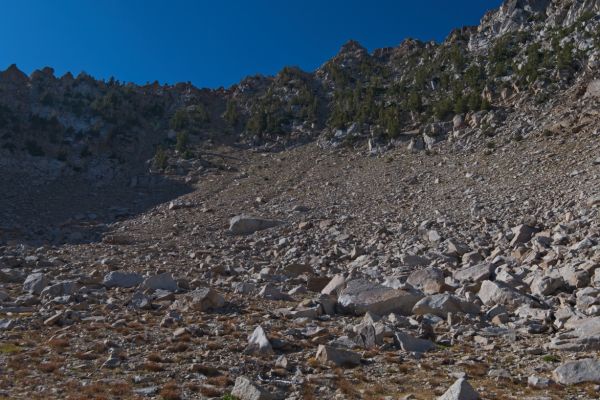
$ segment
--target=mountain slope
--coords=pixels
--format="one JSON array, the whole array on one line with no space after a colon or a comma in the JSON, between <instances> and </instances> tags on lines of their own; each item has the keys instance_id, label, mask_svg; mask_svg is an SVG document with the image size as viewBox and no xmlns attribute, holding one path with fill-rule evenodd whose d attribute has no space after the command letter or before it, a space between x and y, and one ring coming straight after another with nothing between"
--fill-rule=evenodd
<instances>
[{"instance_id":1,"label":"mountain slope","mask_svg":"<svg viewBox=\"0 0 600 400\"><path fill-rule=\"evenodd\" d=\"M159 145L171 149L179 132L183 141L198 142L208 139L241 141L257 145L266 143L304 141L321 136L352 143L357 137L370 138L383 144L413 129L431 129L426 125L439 121L448 121L458 114L467 120L478 111L491 111L490 115L515 112L521 102L541 105L573 85L585 81L598 69L600 41L599 1L541 1L506 1L500 8L485 15L478 27L456 29L440 44L406 40L395 48L378 49L370 53L356 42L351 41L344 45L338 54L313 73L304 72L296 68L285 68L277 76L248 78L226 90L202 90L185 83L172 86L122 84L114 81L98 81L87 75L54 77L51 68L36 71L28 78L13 65L0 75L0 144L4 157L22 153L57 160L68 170L88 169L99 163L113 170L132 162L137 166L153 155ZM449 133L448 125L432 128L443 136Z\"/></svg>"}]
</instances>

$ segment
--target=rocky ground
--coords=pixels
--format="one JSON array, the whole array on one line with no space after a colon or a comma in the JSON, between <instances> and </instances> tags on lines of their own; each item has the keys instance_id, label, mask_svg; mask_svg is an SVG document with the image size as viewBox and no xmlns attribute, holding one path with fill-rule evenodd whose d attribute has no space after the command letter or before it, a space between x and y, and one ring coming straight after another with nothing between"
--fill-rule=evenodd
<instances>
[{"instance_id":1,"label":"rocky ground","mask_svg":"<svg viewBox=\"0 0 600 400\"><path fill-rule=\"evenodd\" d=\"M600 399L600 141L600 0L506 0L499 9L486 13L479 26L456 30L441 44L406 40L397 47L369 52L353 40L313 74L286 67L275 77L250 77L229 89L205 90L187 84L138 86L97 80L87 75L55 77L51 67L26 75L13 66L0 73L0 384L0 399L315 399Z\"/></svg>"},{"instance_id":2,"label":"rocky ground","mask_svg":"<svg viewBox=\"0 0 600 400\"><path fill-rule=\"evenodd\" d=\"M410 151L403 145L373 156L365 147L327 149L314 143L277 153L213 146L202 149L220 165L188 180L191 192L161 204L151 189L140 192L150 206L104 224L99 240L67 241L38 247L15 232L5 232L5 243L0 249L0 398L143 398L174 399L213 398L266 399L356 398L385 399L594 399L600 397L600 293L598 194L600 175L597 122L591 102L586 107L545 115L553 129L540 129L522 140L465 146L464 140L434 145L429 151ZM88 221L89 215L64 192L52 200L78 210L72 221ZM47 195L43 191L26 200L39 205Z\"/></svg>"}]
</instances>

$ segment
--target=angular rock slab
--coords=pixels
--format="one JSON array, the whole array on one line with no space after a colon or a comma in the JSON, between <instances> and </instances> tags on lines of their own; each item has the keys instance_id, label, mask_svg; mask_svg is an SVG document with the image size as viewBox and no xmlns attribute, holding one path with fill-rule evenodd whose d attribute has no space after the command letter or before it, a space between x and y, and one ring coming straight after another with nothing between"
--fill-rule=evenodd
<instances>
[{"instance_id":1,"label":"angular rock slab","mask_svg":"<svg viewBox=\"0 0 600 400\"><path fill-rule=\"evenodd\" d=\"M234 387L231 393L231 395L240 400L271 400L275 398L272 394L265 389L254 383L249 379L245 377L241 376L236 379Z\"/></svg>"},{"instance_id":2,"label":"angular rock slab","mask_svg":"<svg viewBox=\"0 0 600 400\"><path fill-rule=\"evenodd\" d=\"M569 325L577 324L576 325L573 330L559 335L552 339L552 341L546 346L548 349L566 351L591 351L600 350L600 316L598 317L593 317L580 320L575 323L569 321Z\"/></svg>"},{"instance_id":3,"label":"angular rock slab","mask_svg":"<svg viewBox=\"0 0 600 400\"><path fill-rule=\"evenodd\" d=\"M257 326L248 340L248 344L245 350L246 354L256 354L267 355L273 353L273 349L269 341L263 328L259 325Z\"/></svg>"},{"instance_id":4,"label":"angular rock slab","mask_svg":"<svg viewBox=\"0 0 600 400\"><path fill-rule=\"evenodd\" d=\"M49 281L43 273L33 273L28 275L23 285L23 291L32 294L39 295L47 285L48 285Z\"/></svg>"},{"instance_id":5,"label":"angular rock slab","mask_svg":"<svg viewBox=\"0 0 600 400\"><path fill-rule=\"evenodd\" d=\"M422 353L426 352L435 348L435 344L429 340L418 338L403 332L397 332L394 336L394 341L398 347L405 351L410 352Z\"/></svg>"},{"instance_id":6,"label":"angular rock slab","mask_svg":"<svg viewBox=\"0 0 600 400\"><path fill-rule=\"evenodd\" d=\"M404 315L410 315L414 306L423 296L420 292L394 289L360 279L348 281L346 288L341 291L338 300L338 307L343 312L358 315L362 315L367 312L371 312L378 315L387 315L391 313L396 313Z\"/></svg>"},{"instance_id":7,"label":"angular rock slab","mask_svg":"<svg viewBox=\"0 0 600 400\"><path fill-rule=\"evenodd\" d=\"M175 281L170 273L163 273L161 274L146 278L143 283L143 286L148 289L152 289L157 290L159 289L168 291L173 292L177 291L179 288L176 281Z\"/></svg>"},{"instance_id":8,"label":"angular rock slab","mask_svg":"<svg viewBox=\"0 0 600 400\"><path fill-rule=\"evenodd\" d=\"M413 308L412 313L418 315L432 314L440 317L441 318L446 318L448 313L453 313L476 314L480 312L480 308L476 304L464 301L454 295L448 294L436 294L424 298L417 302Z\"/></svg>"},{"instance_id":9,"label":"angular rock slab","mask_svg":"<svg viewBox=\"0 0 600 400\"><path fill-rule=\"evenodd\" d=\"M319 345L316 355L316 359L323 363L332 363L337 366L344 367L351 367L356 366L360 364L360 358L361 358L359 354L349 350L346 350L325 345Z\"/></svg>"},{"instance_id":10,"label":"angular rock slab","mask_svg":"<svg viewBox=\"0 0 600 400\"><path fill-rule=\"evenodd\" d=\"M533 306L537 305L535 301L529 297L505 284L500 282L495 282L487 280L482 282L481 287L478 293L478 296L486 306L501 305L506 306L509 310L513 310L524 304L528 304Z\"/></svg>"},{"instance_id":11,"label":"angular rock slab","mask_svg":"<svg viewBox=\"0 0 600 400\"><path fill-rule=\"evenodd\" d=\"M75 293L80 289L80 284L76 281L63 281L52 285L45 287L40 294L42 297L49 298L64 296L69 296Z\"/></svg>"},{"instance_id":12,"label":"angular rock slab","mask_svg":"<svg viewBox=\"0 0 600 400\"><path fill-rule=\"evenodd\" d=\"M432 282L443 284L444 282L444 275L443 271L438 268L434 267L429 267L419 270L415 271L410 274L407 279L407 283L414 287L423 288L427 283Z\"/></svg>"},{"instance_id":13,"label":"angular rock slab","mask_svg":"<svg viewBox=\"0 0 600 400\"><path fill-rule=\"evenodd\" d=\"M340 290L344 287L346 281L343 275L338 274L334 276L333 276L329 282L321 291L322 294L329 295L333 294Z\"/></svg>"},{"instance_id":14,"label":"angular rock slab","mask_svg":"<svg viewBox=\"0 0 600 400\"><path fill-rule=\"evenodd\" d=\"M479 399L479 395L473 388L467 380L463 378L459 378L440 398L439 396L438 400L475 400Z\"/></svg>"},{"instance_id":15,"label":"angular rock slab","mask_svg":"<svg viewBox=\"0 0 600 400\"><path fill-rule=\"evenodd\" d=\"M112 271L104 276L103 285L109 288L117 287L128 288L136 286L142 283L144 279L140 274L132 272L116 271Z\"/></svg>"},{"instance_id":16,"label":"angular rock slab","mask_svg":"<svg viewBox=\"0 0 600 400\"><path fill-rule=\"evenodd\" d=\"M264 219L260 218L241 215L237 216L233 217L230 221L229 231L236 235L248 235L258 231L267 229L275 227L284 224L284 221Z\"/></svg>"},{"instance_id":17,"label":"angular rock slab","mask_svg":"<svg viewBox=\"0 0 600 400\"><path fill-rule=\"evenodd\" d=\"M171 309L175 309L183 311L192 310L202 312L222 308L225 304L225 300L221 294L211 288L206 287L202 287L188 293L182 298L177 300L171 305Z\"/></svg>"},{"instance_id":18,"label":"angular rock slab","mask_svg":"<svg viewBox=\"0 0 600 400\"><path fill-rule=\"evenodd\" d=\"M460 282L480 282L489 279L493 270L493 266L487 263L478 264L457 270L453 273L453 277Z\"/></svg>"},{"instance_id":19,"label":"angular rock slab","mask_svg":"<svg viewBox=\"0 0 600 400\"><path fill-rule=\"evenodd\" d=\"M556 382L566 385L571 385L586 382L600 383L600 360L592 359L584 359L575 361L568 362L560 366L553 371L553 377Z\"/></svg>"},{"instance_id":20,"label":"angular rock slab","mask_svg":"<svg viewBox=\"0 0 600 400\"><path fill-rule=\"evenodd\" d=\"M515 227L512 229L514 236L510 244L513 246L520 243L525 243L529 241L533 235L537 230L530 226L524 224Z\"/></svg>"}]
</instances>

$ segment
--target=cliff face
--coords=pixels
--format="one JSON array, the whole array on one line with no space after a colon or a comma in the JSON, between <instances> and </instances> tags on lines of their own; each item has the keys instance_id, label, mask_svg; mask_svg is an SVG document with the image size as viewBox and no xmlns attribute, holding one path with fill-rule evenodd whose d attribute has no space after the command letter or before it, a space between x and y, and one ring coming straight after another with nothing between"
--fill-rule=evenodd
<instances>
[{"instance_id":1,"label":"cliff face","mask_svg":"<svg viewBox=\"0 0 600 400\"><path fill-rule=\"evenodd\" d=\"M179 135L177 154L182 155L189 144L212 140L238 141L253 145L282 144L321 138L330 144L354 143L369 139L383 147L399 139L406 131L437 132L437 142L449 133L445 121L499 120L508 114L523 112L516 105L525 103L538 108L576 84L584 84L598 69L600 34L600 1L509 0L483 17L479 26L455 29L443 43L424 43L410 38L393 48L378 49L370 53L356 41L347 42L335 56L312 73L287 67L274 77L250 77L226 90L199 89L189 84L140 86L112 81L98 81L87 75L55 77L52 68L44 68L26 76L13 65L0 74L0 149L5 165L12 159L27 163L38 157L56 161L63 173L79 173L100 164L118 174L118 170L147 169L146 161L161 147L168 154L173 154ZM493 131L487 123L486 134L503 134ZM473 123L472 127L481 133L481 124Z\"/></svg>"}]
</instances>

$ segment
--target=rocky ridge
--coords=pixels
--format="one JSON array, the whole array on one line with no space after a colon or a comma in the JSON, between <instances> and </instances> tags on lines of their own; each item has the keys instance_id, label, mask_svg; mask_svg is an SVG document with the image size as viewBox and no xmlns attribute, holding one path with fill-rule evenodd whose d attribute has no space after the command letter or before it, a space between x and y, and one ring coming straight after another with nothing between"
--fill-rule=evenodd
<instances>
[{"instance_id":1,"label":"rocky ridge","mask_svg":"<svg viewBox=\"0 0 600 400\"><path fill-rule=\"evenodd\" d=\"M310 399L315 397L386 399L596 399L600 392L600 264L598 108L600 101L591 48L576 59L587 61L565 75L558 69L545 71L558 80L549 82L539 76L523 87L516 73L493 78L511 83L500 91L489 81L490 109L457 113L447 122L427 113L427 104L444 93L430 81L421 93L423 109L402 111L411 117L398 135L377 134L382 127L359 112L344 127L326 126L322 116L329 108L317 100L316 121L308 124L310 142L280 151L275 137L240 136L231 129L234 146L196 128L232 108L228 96L236 92L236 106L269 92L280 101L287 92L283 77L248 79L228 91L199 91L186 84L167 88L153 85L156 96L143 95L133 86L125 105L158 98L166 104L198 96L206 98L206 108L187 108L172 122L155 120L157 141L167 129L173 129L177 149L163 148L166 166L144 164L144 150L127 160L141 169L100 180L98 188L118 188L114 197L78 194L71 190L89 167L82 166L62 192L51 186L24 199L5 182L11 206L15 199L61 204L66 221L48 230L5 224L0 232L0 396L11 398ZM566 28L562 40L585 43L584 32L596 30L597 1L511 1L485 16L480 27L458 30L441 45L407 41L397 48L369 52L350 41L334 59L313 74L300 74L310 86L319 80L319 99L344 99L336 87L346 79L331 64L352 72L348 86L369 80L363 60L402 60L409 63L411 51L438 51L458 41L474 54L485 54L502 35L533 31L541 46L553 44L542 39ZM11 87L11 110L26 110L11 123L34 122L27 112L31 102L30 78L9 67ZM79 76L88 93L124 87ZM8 162L46 162L49 158L22 154L14 148ZM152 120L141 118L142 129L122 130L148 148L142 133ZM2 178L15 185L30 171L25 167L22 175L8 173ZM90 162L108 147L88 148ZM165 198L141 202L162 187ZM126 116L118 113L112 123L100 117L100 124L120 124ZM125 201L127 208L105 206L116 199ZM174 184L187 186L185 193L174 192ZM391 79L384 68L373 75ZM116 196L126 186L130 198ZM239 146L244 139L258 147ZM527 38L518 48L527 53ZM38 175L41 182L56 180Z\"/></svg>"}]
</instances>

